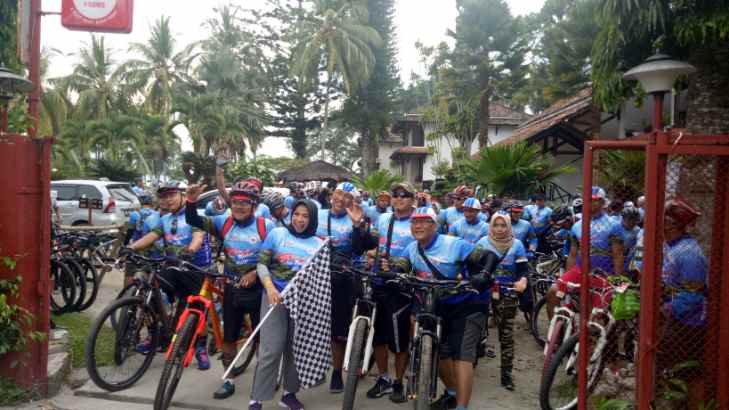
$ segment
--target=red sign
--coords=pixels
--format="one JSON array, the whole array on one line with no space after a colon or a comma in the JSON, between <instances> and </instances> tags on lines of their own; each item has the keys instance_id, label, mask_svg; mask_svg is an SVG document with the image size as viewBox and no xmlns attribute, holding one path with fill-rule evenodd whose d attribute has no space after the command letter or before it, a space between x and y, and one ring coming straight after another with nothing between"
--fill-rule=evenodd
<instances>
[{"instance_id":1,"label":"red sign","mask_svg":"<svg viewBox=\"0 0 729 410\"><path fill-rule=\"evenodd\" d=\"M101 32L130 33L132 31L133 19L133 0L62 0L62 25L68 29L75 30Z\"/></svg>"}]
</instances>

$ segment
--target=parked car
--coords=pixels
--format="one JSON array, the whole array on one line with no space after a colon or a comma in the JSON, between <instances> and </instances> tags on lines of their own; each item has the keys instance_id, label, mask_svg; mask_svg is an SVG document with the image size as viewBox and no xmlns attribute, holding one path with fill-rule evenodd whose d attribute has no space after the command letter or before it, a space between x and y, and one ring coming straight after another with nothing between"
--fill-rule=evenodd
<instances>
[{"instance_id":1,"label":"parked car","mask_svg":"<svg viewBox=\"0 0 729 410\"><path fill-rule=\"evenodd\" d=\"M127 221L132 211L140 207L140 202L128 183L93 180L60 180L51 182L51 190L57 192L57 202L61 216L61 224L66 225L86 225L103 226L123 224ZM79 201L82 197L91 200L101 200L101 209L93 209L90 222L88 209L79 208Z\"/></svg>"}]
</instances>

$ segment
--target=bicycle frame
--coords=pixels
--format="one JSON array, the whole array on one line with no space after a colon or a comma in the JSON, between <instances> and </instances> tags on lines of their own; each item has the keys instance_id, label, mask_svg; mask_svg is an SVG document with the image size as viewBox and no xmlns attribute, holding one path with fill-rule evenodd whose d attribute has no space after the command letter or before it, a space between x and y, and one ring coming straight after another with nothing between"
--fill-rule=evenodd
<instances>
[{"instance_id":1,"label":"bicycle frame","mask_svg":"<svg viewBox=\"0 0 729 410\"><path fill-rule=\"evenodd\" d=\"M344 360L344 371L351 370L348 368L356 326L359 321L365 321L368 330L367 334L362 362L364 367L356 370L360 376L365 373L366 365L370 360L374 351L373 346L374 332L374 323L377 311L375 302L364 299L358 299L353 310L353 318L348 331L348 336ZM364 311L369 310L370 315L359 315L360 307L365 307Z\"/></svg>"},{"instance_id":2,"label":"bicycle frame","mask_svg":"<svg viewBox=\"0 0 729 410\"><path fill-rule=\"evenodd\" d=\"M208 314L211 317L213 334L217 345L221 346L223 342L223 333L220 324L219 317L213 303L213 294L217 295L222 298L222 292L214 286L209 278L205 277L198 295L192 295L187 297L187 306L180 316L175 331L175 335L166 352L165 359L169 360L173 349L174 341L188 316L192 314L197 315L199 319L195 331L191 340L195 341L207 324ZM185 356L183 362L183 367L188 367L194 357L195 349L195 343L191 343Z\"/></svg>"},{"instance_id":3,"label":"bicycle frame","mask_svg":"<svg viewBox=\"0 0 729 410\"><path fill-rule=\"evenodd\" d=\"M434 288L429 288L424 291L425 296L425 300L422 306L422 310L415 316L415 323L414 336L412 346L412 350L419 349L421 340L423 335L430 335L433 341L432 351L433 355L429 397L433 399L437 390L439 359L439 348L442 330L442 319L435 314L436 300L436 294L437 290ZM411 376L408 382L408 392L411 400L415 398L416 387L420 356L420 352L417 354L410 354L409 365L409 371Z\"/></svg>"}]
</instances>

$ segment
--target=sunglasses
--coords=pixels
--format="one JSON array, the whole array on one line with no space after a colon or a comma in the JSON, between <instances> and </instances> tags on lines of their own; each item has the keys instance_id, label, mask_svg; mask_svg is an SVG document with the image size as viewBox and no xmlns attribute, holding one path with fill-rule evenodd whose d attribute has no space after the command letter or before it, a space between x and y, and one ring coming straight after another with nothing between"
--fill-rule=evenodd
<instances>
[{"instance_id":1,"label":"sunglasses","mask_svg":"<svg viewBox=\"0 0 729 410\"><path fill-rule=\"evenodd\" d=\"M413 198L414 196L413 194L405 191L396 191L398 192L393 192L392 195L393 198Z\"/></svg>"},{"instance_id":2,"label":"sunglasses","mask_svg":"<svg viewBox=\"0 0 729 410\"><path fill-rule=\"evenodd\" d=\"M231 200L231 205L240 206L253 206L253 201L248 200L244 200L235 199Z\"/></svg>"}]
</instances>

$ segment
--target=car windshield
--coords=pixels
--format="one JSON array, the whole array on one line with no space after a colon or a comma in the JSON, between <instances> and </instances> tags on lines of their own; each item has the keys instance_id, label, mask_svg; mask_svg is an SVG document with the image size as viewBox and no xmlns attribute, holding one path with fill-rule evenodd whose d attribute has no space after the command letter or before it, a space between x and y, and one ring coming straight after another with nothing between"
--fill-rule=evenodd
<instances>
[{"instance_id":1,"label":"car windshield","mask_svg":"<svg viewBox=\"0 0 729 410\"><path fill-rule=\"evenodd\" d=\"M136 198L136 196L132 190L128 185L108 185L107 188L111 195L115 200L124 201L134 203Z\"/></svg>"}]
</instances>

